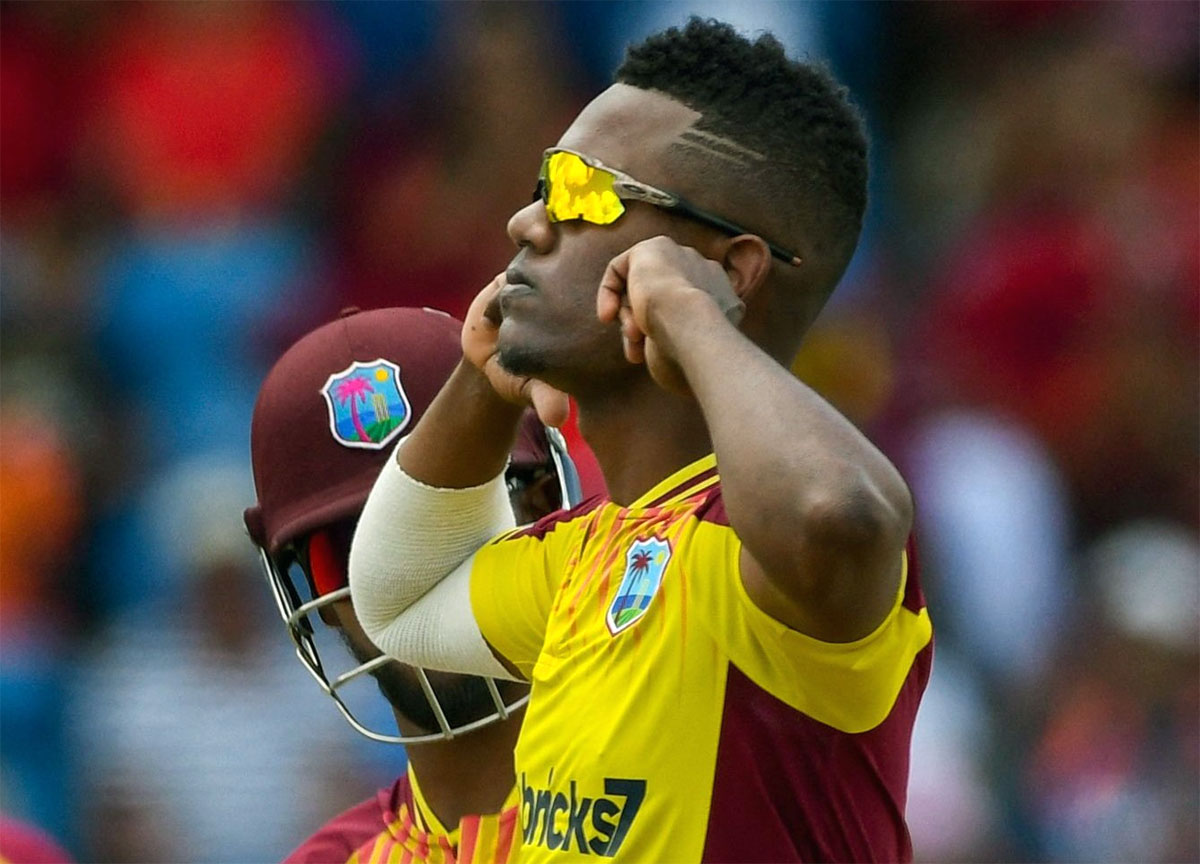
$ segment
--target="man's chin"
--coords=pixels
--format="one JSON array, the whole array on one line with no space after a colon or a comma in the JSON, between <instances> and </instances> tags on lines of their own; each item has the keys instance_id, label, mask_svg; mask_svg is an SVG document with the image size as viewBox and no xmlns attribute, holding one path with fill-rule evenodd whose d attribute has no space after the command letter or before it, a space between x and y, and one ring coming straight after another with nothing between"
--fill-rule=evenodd
<instances>
[{"instance_id":1,"label":"man's chin","mask_svg":"<svg viewBox=\"0 0 1200 864\"><path fill-rule=\"evenodd\" d=\"M544 355L530 346L502 339L498 346L497 360L503 369L515 375L521 376L540 377L548 368Z\"/></svg>"},{"instance_id":2,"label":"man's chin","mask_svg":"<svg viewBox=\"0 0 1200 864\"><path fill-rule=\"evenodd\" d=\"M474 676L428 673L433 691L450 727L455 728L483 719L497 711L483 679ZM439 731L440 727L433 709L411 670L405 667L394 668L389 672L390 664L380 669L376 679L385 698L401 714L420 728L430 733Z\"/></svg>"}]
</instances>

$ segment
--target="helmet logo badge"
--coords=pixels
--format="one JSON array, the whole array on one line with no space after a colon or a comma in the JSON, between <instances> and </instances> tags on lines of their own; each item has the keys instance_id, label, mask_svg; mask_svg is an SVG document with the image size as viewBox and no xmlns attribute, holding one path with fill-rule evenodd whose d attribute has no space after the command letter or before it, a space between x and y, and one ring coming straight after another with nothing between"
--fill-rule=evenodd
<instances>
[{"instance_id":1,"label":"helmet logo badge","mask_svg":"<svg viewBox=\"0 0 1200 864\"><path fill-rule=\"evenodd\" d=\"M320 391L328 407L331 433L336 441L346 447L378 450L384 448L408 425L412 414L410 403L401 383L399 366L386 360L378 359L367 363L355 361L347 368L330 376Z\"/></svg>"}]
</instances>

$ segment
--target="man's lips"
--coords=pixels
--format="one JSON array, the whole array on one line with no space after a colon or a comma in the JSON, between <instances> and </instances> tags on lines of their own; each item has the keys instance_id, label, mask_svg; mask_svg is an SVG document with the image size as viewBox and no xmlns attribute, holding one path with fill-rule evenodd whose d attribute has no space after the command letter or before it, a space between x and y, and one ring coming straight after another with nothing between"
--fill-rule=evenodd
<instances>
[{"instance_id":1,"label":"man's lips","mask_svg":"<svg viewBox=\"0 0 1200 864\"><path fill-rule=\"evenodd\" d=\"M523 270L521 266L520 260L523 256L519 253L514 260L507 268L504 275L505 282L510 285L517 285L532 286L533 284L531 280Z\"/></svg>"},{"instance_id":2,"label":"man's lips","mask_svg":"<svg viewBox=\"0 0 1200 864\"><path fill-rule=\"evenodd\" d=\"M524 298L534 295L536 291L532 286L526 283L509 281L497 296L499 310L502 316L506 316L514 305Z\"/></svg>"}]
</instances>

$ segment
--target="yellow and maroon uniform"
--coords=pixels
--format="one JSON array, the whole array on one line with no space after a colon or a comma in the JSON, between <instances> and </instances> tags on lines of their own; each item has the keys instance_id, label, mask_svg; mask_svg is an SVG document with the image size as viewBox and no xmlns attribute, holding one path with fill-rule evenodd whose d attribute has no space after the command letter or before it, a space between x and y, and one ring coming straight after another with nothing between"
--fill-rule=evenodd
<instances>
[{"instance_id":1,"label":"yellow and maroon uniform","mask_svg":"<svg viewBox=\"0 0 1200 864\"><path fill-rule=\"evenodd\" d=\"M515 788L499 813L464 816L453 829L448 829L439 822L424 801L412 771L375 796L351 808L328 822L287 857L283 864L508 864L516 860L517 834L517 792Z\"/></svg>"},{"instance_id":2,"label":"yellow and maroon uniform","mask_svg":"<svg viewBox=\"0 0 1200 864\"><path fill-rule=\"evenodd\" d=\"M744 590L738 563L741 543L725 515L715 457L710 455L667 478L627 508L599 498L494 539L476 553L471 576L471 604L485 639L532 682L532 696L515 754L521 813L522 862L582 861L605 857L634 862L908 860L912 854L904 816L912 725L930 671L932 631L909 550L904 553L903 577L890 613L873 633L853 643L827 644L790 629L762 612Z\"/></svg>"}]
</instances>

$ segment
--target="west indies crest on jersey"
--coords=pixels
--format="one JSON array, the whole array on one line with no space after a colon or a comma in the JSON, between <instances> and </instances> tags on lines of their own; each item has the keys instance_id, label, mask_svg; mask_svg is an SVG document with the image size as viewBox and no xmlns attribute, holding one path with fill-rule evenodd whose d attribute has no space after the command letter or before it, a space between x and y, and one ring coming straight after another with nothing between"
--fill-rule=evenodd
<instances>
[{"instance_id":1,"label":"west indies crest on jersey","mask_svg":"<svg viewBox=\"0 0 1200 864\"><path fill-rule=\"evenodd\" d=\"M627 552L624 575L615 595L607 610L606 621L610 633L614 636L631 626L643 617L661 585L664 572L671 556L671 547L666 540L654 537L635 540Z\"/></svg>"},{"instance_id":2,"label":"west indies crest on jersey","mask_svg":"<svg viewBox=\"0 0 1200 864\"><path fill-rule=\"evenodd\" d=\"M321 391L329 409L330 429L334 439L344 446L380 450L393 440L407 425L411 417L411 405L400 381L400 370L397 365L382 358L366 363L355 361L347 368L329 377Z\"/></svg>"}]
</instances>

